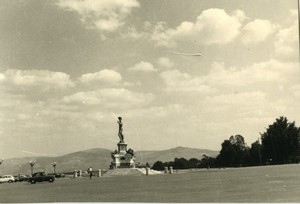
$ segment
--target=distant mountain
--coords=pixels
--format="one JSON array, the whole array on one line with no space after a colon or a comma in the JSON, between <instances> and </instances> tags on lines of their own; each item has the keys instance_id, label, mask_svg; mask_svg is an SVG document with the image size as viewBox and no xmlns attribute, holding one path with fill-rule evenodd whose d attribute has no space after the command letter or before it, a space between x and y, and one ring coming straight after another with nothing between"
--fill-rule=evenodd
<instances>
[{"instance_id":1,"label":"distant mountain","mask_svg":"<svg viewBox=\"0 0 300 204\"><path fill-rule=\"evenodd\" d=\"M36 160L36 164L34 166L34 171L39 171L44 170L47 172L53 172L53 168L52 163L57 161L56 172L71 172L75 170L87 170L91 165L94 170L99 169L108 169L111 162L111 150L98 148L82 151L76 152L61 156L55 157L32 157L18 158L6 159L0 167L0 175L9 174L17 175L18 174L30 174L30 169L29 160ZM156 161L161 161L165 162L169 161L173 161L175 157L179 158L183 157L187 159L194 158L202 159L201 158L203 154L207 154L214 157L218 155L219 152L210 150L182 147L178 147L170 149L159 151L139 151L135 152L136 157L136 161L144 164L147 162L151 165Z\"/></svg>"},{"instance_id":2,"label":"distant mountain","mask_svg":"<svg viewBox=\"0 0 300 204\"><path fill-rule=\"evenodd\" d=\"M145 163L147 162L152 165L154 162L159 161L165 162L172 161L177 157L178 158L183 158L181 157L188 159L194 158L201 159L203 154L206 154L213 157L215 157L220 153L217 151L210 150L204 149L200 149L184 147L179 146L179 147L174 148L166 150L158 151L138 151L135 153L137 162Z\"/></svg>"}]
</instances>

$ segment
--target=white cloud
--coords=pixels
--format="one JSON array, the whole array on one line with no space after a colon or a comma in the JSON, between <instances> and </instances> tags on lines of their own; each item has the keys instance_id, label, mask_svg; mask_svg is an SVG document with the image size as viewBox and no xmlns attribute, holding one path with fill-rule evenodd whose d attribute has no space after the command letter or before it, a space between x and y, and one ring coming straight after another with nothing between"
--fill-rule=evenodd
<instances>
[{"instance_id":1,"label":"white cloud","mask_svg":"<svg viewBox=\"0 0 300 204\"><path fill-rule=\"evenodd\" d=\"M280 29L277 34L275 44L274 43L276 57L282 60L297 60L298 58L299 35L298 30L298 23L297 10L291 10L290 13L291 24L290 27Z\"/></svg>"},{"instance_id":2,"label":"white cloud","mask_svg":"<svg viewBox=\"0 0 300 204\"><path fill-rule=\"evenodd\" d=\"M230 42L240 33L239 29L241 26L241 19L242 21L241 15L242 11L237 12L232 15L228 15L223 9L209 9L204 11L203 11L201 15L197 17L197 21L195 24L196 29L200 34L199 38L207 44L225 44ZM238 14L237 16L233 15Z\"/></svg>"},{"instance_id":3,"label":"white cloud","mask_svg":"<svg viewBox=\"0 0 300 204\"><path fill-rule=\"evenodd\" d=\"M298 63L285 63L272 59L265 62L255 63L250 66L246 67L238 68L234 67L226 68L223 63L214 63L211 70L209 74L202 79L212 86L224 86L233 86L246 87L250 85L257 87L268 84L273 85L280 83L291 83L297 80L299 70L298 69Z\"/></svg>"},{"instance_id":4,"label":"white cloud","mask_svg":"<svg viewBox=\"0 0 300 204\"><path fill-rule=\"evenodd\" d=\"M111 83L113 84L121 81L122 79L122 78L121 74L113 70L105 69L98 72L93 73L83 74L79 79L81 82L86 84L96 82Z\"/></svg>"},{"instance_id":5,"label":"white cloud","mask_svg":"<svg viewBox=\"0 0 300 204\"><path fill-rule=\"evenodd\" d=\"M51 88L64 88L73 87L74 83L70 80L70 76L62 72L55 72L44 70L23 70L9 69L3 73L4 77L2 77L4 82L11 84L15 86L24 87L39 87L48 89Z\"/></svg>"},{"instance_id":6,"label":"white cloud","mask_svg":"<svg viewBox=\"0 0 300 204\"><path fill-rule=\"evenodd\" d=\"M99 1L91 0L60 0L57 5L62 8L77 12L81 15L82 21L90 27L94 27L102 31L112 32L116 30L123 25L126 17L130 14L132 9L140 6L138 0L103 0Z\"/></svg>"},{"instance_id":7,"label":"white cloud","mask_svg":"<svg viewBox=\"0 0 300 204\"><path fill-rule=\"evenodd\" d=\"M154 27L153 31L150 38L152 40L155 42L156 42L156 46L169 47L174 47L177 45L175 41L170 38L172 38L174 34L174 30L172 29L167 29L167 26L165 22L158 22Z\"/></svg>"},{"instance_id":8,"label":"white cloud","mask_svg":"<svg viewBox=\"0 0 300 204\"><path fill-rule=\"evenodd\" d=\"M153 94L145 94L132 92L129 90L121 88L117 89L118 88L109 88L107 89L100 89L95 91L79 92L69 96L65 96L62 100L63 102L68 104L70 103L81 104L92 105L96 105L100 106L104 108L124 108L140 106L145 105L151 102L154 98Z\"/></svg>"},{"instance_id":9,"label":"white cloud","mask_svg":"<svg viewBox=\"0 0 300 204\"><path fill-rule=\"evenodd\" d=\"M257 43L261 42L268 38L269 36L275 32L278 27L270 22L269 20L259 19L255 19L255 20L250 22L243 27L242 32L243 32L242 37L242 41L244 44Z\"/></svg>"},{"instance_id":10,"label":"white cloud","mask_svg":"<svg viewBox=\"0 0 300 204\"><path fill-rule=\"evenodd\" d=\"M174 64L169 58L165 57L160 57L157 62L158 64L164 67L169 68L173 67Z\"/></svg>"},{"instance_id":11,"label":"white cloud","mask_svg":"<svg viewBox=\"0 0 300 204\"><path fill-rule=\"evenodd\" d=\"M157 43L157 46L173 47L176 46L178 41L184 41L192 39L195 39L203 44L226 44L230 42L237 37L240 33L240 28L242 24L242 21L246 19L246 16L243 11L239 10L234 11L232 15L227 14L223 9L216 9L214 8L205 10L198 16L195 22L182 22L177 28L173 29L168 29L165 22L160 22L155 26L152 34L151 39Z\"/></svg>"},{"instance_id":12,"label":"white cloud","mask_svg":"<svg viewBox=\"0 0 300 204\"><path fill-rule=\"evenodd\" d=\"M133 27L129 27L128 26L127 31L123 31L121 34L122 38L127 39L131 39L136 40L141 38L147 36L147 34L143 32L139 32Z\"/></svg>"},{"instance_id":13,"label":"white cloud","mask_svg":"<svg viewBox=\"0 0 300 204\"><path fill-rule=\"evenodd\" d=\"M166 71L161 73L160 76L166 85L166 91L169 92L186 92L184 93L192 92L196 92L205 94L209 94L215 92L216 90L205 84L205 82L199 77L195 77L191 76L187 73L183 73L177 70L169 70L171 71Z\"/></svg>"},{"instance_id":14,"label":"white cloud","mask_svg":"<svg viewBox=\"0 0 300 204\"><path fill-rule=\"evenodd\" d=\"M132 67L128 68L128 71L143 72L155 72L157 71L151 63L143 61L140 62L136 64Z\"/></svg>"}]
</instances>

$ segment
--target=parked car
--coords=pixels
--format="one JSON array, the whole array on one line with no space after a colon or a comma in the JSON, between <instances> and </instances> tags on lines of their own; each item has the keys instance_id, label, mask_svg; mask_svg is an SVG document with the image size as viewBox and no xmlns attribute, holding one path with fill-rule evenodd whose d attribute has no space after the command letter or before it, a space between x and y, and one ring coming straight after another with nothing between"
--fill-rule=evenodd
<instances>
[{"instance_id":1,"label":"parked car","mask_svg":"<svg viewBox=\"0 0 300 204\"><path fill-rule=\"evenodd\" d=\"M12 183L16 180L15 179L12 175L3 175L5 176L1 176L0 179L0 183L6 183L4 182Z\"/></svg>"},{"instance_id":2,"label":"parked car","mask_svg":"<svg viewBox=\"0 0 300 204\"><path fill-rule=\"evenodd\" d=\"M32 177L29 178L28 181L29 182L33 184L37 182L41 182L45 181L52 182L55 180L55 176L51 175L48 175L44 172L37 172L33 174Z\"/></svg>"},{"instance_id":3,"label":"parked car","mask_svg":"<svg viewBox=\"0 0 300 204\"><path fill-rule=\"evenodd\" d=\"M17 175L19 176L15 176L15 182L19 182L28 181L29 177L30 176L24 175Z\"/></svg>"},{"instance_id":4,"label":"parked car","mask_svg":"<svg viewBox=\"0 0 300 204\"><path fill-rule=\"evenodd\" d=\"M50 173L47 175L52 175L56 177L54 178L60 178L65 177L65 174L61 173L57 173L53 174L54 173Z\"/></svg>"}]
</instances>

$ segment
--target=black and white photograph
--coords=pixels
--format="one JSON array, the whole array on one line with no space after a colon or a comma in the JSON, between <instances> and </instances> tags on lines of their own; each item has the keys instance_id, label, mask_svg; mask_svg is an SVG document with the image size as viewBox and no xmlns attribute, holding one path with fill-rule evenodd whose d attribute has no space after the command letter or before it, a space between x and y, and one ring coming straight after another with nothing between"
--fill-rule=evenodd
<instances>
[{"instance_id":1,"label":"black and white photograph","mask_svg":"<svg viewBox=\"0 0 300 204\"><path fill-rule=\"evenodd\" d=\"M300 133L299 0L0 0L0 203L214 203L300 203Z\"/></svg>"}]
</instances>

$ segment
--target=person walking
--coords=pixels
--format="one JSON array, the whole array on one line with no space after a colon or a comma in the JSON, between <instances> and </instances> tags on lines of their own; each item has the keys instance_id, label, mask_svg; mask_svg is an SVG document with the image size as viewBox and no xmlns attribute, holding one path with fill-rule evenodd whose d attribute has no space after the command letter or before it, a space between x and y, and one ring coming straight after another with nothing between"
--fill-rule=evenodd
<instances>
[{"instance_id":1,"label":"person walking","mask_svg":"<svg viewBox=\"0 0 300 204\"><path fill-rule=\"evenodd\" d=\"M92 178L92 168L91 166L88 170L88 172L91 180Z\"/></svg>"}]
</instances>

